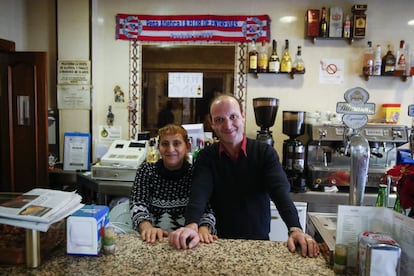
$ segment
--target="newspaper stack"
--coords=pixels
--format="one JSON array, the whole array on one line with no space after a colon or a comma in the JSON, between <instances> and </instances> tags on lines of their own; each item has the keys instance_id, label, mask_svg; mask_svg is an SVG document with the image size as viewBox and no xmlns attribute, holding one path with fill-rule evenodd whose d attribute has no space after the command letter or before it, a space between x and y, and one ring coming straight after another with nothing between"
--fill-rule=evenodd
<instances>
[{"instance_id":1,"label":"newspaper stack","mask_svg":"<svg viewBox=\"0 0 414 276\"><path fill-rule=\"evenodd\" d=\"M56 190L36 188L28 192L18 196L9 197L3 200L0 200L0 224L6 224L24 228L46 232L51 225L65 218L84 206L81 202L82 198L80 195L74 192L68 192Z\"/></svg>"}]
</instances>

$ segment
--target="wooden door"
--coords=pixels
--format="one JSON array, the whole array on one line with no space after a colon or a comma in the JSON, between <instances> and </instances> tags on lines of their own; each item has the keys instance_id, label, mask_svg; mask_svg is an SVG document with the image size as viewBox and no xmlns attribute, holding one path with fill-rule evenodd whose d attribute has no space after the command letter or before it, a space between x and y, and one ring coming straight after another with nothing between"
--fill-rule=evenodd
<instances>
[{"instance_id":1,"label":"wooden door","mask_svg":"<svg viewBox=\"0 0 414 276\"><path fill-rule=\"evenodd\" d=\"M1 108L0 113L1 171L0 190L7 192L25 192L36 187L48 187L48 118L46 63L46 52L2 52L0 56L0 94Z\"/></svg>"}]
</instances>

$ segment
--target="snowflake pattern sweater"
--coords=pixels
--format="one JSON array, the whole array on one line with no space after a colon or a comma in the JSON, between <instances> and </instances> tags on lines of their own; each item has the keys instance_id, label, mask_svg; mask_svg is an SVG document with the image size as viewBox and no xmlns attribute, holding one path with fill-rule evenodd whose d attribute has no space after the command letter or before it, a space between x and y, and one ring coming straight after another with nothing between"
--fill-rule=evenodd
<instances>
[{"instance_id":1,"label":"snowflake pattern sweater","mask_svg":"<svg viewBox=\"0 0 414 276\"><path fill-rule=\"evenodd\" d=\"M181 169L174 171L170 171L164 167L162 159L155 163L150 163L144 162L138 169L134 182L130 198L130 210L134 229L138 230L138 225L143 221L150 221L154 227L158 227L169 232L184 226L184 215L185 209L189 201L192 177L192 165L185 161ZM200 220L199 225L204 225L208 227L211 233L215 233L215 219L211 209L207 209Z\"/></svg>"}]
</instances>

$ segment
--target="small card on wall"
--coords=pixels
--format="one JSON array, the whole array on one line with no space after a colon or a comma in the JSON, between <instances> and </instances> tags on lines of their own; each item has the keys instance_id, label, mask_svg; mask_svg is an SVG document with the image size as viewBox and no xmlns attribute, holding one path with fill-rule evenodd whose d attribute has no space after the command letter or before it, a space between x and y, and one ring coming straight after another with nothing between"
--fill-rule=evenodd
<instances>
[{"instance_id":1,"label":"small card on wall","mask_svg":"<svg viewBox=\"0 0 414 276\"><path fill-rule=\"evenodd\" d=\"M89 133L79 133L75 132L71 133L68 132L64 134L64 156L63 169L71 171L84 170L90 170L90 150L91 138Z\"/></svg>"}]
</instances>

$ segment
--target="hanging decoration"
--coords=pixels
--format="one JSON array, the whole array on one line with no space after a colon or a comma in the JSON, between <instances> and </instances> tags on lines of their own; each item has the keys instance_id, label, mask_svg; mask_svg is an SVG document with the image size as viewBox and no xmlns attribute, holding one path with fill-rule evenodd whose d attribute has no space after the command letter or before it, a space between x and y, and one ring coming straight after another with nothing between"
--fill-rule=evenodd
<instances>
[{"instance_id":1,"label":"hanging decoration","mask_svg":"<svg viewBox=\"0 0 414 276\"><path fill-rule=\"evenodd\" d=\"M270 19L268 15L251 15L247 16L241 15L233 15L231 16L223 15L144 15L117 14L116 19L116 39L125 40L154 41L210 41L233 42L248 42L254 39L257 41L269 41L270 35Z\"/></svg>"}]
</instances>

